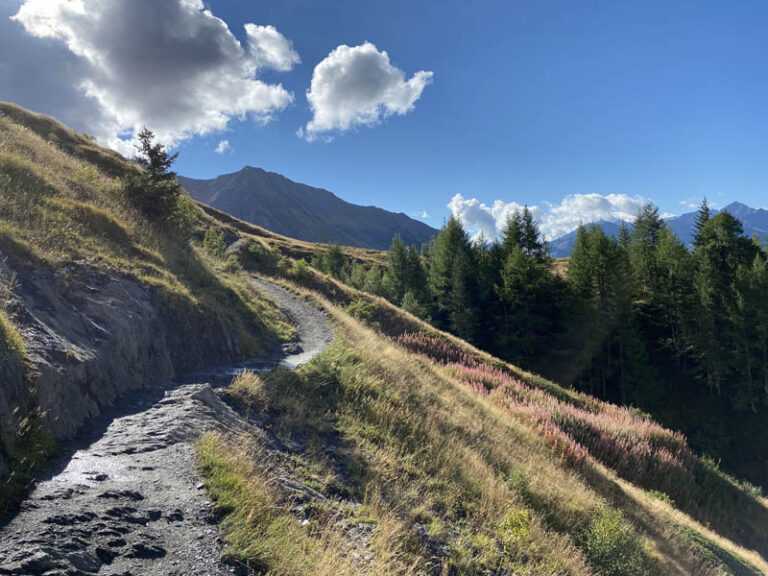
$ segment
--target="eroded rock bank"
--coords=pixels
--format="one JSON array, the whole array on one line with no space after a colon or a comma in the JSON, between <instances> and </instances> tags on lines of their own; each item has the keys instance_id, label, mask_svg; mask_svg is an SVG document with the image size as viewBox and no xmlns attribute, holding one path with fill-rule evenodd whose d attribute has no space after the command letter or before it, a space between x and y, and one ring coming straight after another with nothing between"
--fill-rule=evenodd
<instances>
[{"instance_id":1,"label":"eroded rock bank","mask_svg":"<svg viewBox=\"0 0 768 576\"><path fill-rule=\"evenodd\" d=\"M176 306L158 291L142 285L133 279L101 272L83 264L74 264L56 272L44 267L16 267L4 260L0 272L6 281L13 276L13 297L8 304L8 310L27 343L27 365L25 378L13 374L0 385L0 428L11 426L31 409L39 409L43 416L45 427L57 441L72 438L86 421L96 416L124 392L155 385L173 378L175 374L202 366L229 361L243 356L236 331L216 318L206 318L191 306Z\"/></svg>"}]
</instances>

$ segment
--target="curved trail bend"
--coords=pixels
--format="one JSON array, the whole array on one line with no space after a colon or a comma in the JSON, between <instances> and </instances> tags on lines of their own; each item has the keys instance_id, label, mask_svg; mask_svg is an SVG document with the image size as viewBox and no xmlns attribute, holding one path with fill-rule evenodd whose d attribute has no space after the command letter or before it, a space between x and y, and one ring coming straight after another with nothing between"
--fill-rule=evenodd
<instances>
[{"instance_id":1,"label":"curved trail bend","mask_svg":"<svg viewBox=\"0 0 768 576\"><path fill-rule=\"evenodd\" d=\"M129 576L214 576L244 573L220 561L222 544L196 468L193 441L205 430L237 431L249 425L219 399L212 387L228 384L234 374L245 368L266 372L279 364L295 367L305 363L326 348L333 336L326 314L276 284L254 278L257 286L281 307L298 328L297 341L283 347L283 352L270 358L193 373L163 387L143 390L123 397L119 406L90 424L61 461L57 469L37 485L16 516L0 529L0 574L61 576L100 575Z\"/></svg>"}]
</instances>

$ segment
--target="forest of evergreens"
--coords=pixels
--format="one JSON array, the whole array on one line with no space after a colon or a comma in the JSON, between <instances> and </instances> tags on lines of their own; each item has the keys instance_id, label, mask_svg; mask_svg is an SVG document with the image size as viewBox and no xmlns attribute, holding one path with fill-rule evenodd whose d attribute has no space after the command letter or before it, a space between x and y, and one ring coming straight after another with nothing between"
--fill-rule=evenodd
<instances>
[{"instance_id":1,"label":"forest of evergreens","mask_svg":"<svg viewBox=\"0 0 768 576\"><path fill-rule=\"evenodd\" d=\"M607 236L598 225L581 226L567 268L552 259L529 210L521 210L509 218L499 240L492 242L481 234L473 240L455 217L448 220L432 243L419 248L406 246L395 236L384 269L347 260L339 248L331 246L312 265L356 287L378 295L500 357L564 384L619 404L630 405L650 413L666 425L684 432L694 447L730 471L764 486L768 485L768 306L768 251L758 238L744 238L740 221L727 212L712 215L705 201L700 208L691 250L669 230L653 205L646 206L632 226L623 225L617 237Z\"/></svg>"}]
</instances>

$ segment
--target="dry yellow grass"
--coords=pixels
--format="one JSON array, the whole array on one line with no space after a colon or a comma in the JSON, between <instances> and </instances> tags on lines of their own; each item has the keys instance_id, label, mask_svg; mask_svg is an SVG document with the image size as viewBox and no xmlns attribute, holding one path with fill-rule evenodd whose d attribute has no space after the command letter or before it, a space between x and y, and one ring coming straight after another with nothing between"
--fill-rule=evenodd
<instances>
[{"instance_id":1,"label":"dry yellow grass","mask_svg":"<svg viewBox=\"0 0 768 576\"><path fill-rule=\"evenodd\" d=\"M448 371L417 354L408 353L315 293L304 293L328 309L336 324L337 340L323 356L297 374L281 373L258 382L259 403L265 393L273 421L284 432L314 439L313 447L329 434L339 433L351 455L354 489L366 508L373 511L378 521L373 546L376 557L373 574L439 573L469 574L509 569L518 574L765 574L766 564L758 553L740 548L671 506L603 469L601 476L578 474L564 465L531 428L454 381ZM451 547L448 556L436 555L430 543ZM427 540L413 536L416 526L428 534Z\"/></svg>"}]
</instances>

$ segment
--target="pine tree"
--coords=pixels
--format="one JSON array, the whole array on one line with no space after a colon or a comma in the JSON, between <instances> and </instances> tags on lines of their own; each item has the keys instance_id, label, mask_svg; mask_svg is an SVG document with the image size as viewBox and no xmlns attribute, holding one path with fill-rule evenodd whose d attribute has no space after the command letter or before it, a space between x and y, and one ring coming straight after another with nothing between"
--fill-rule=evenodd
<instances>
[{"instance_id":1,"label":"pine tree","mask_svg":"<svg viewBox=\"0 0 768 576\"><path fill-rule=\"evenodd\" d=\"M365 277L367 271L364 265L357 261L353 261L351 265L349 277L349 284L358 289L364 289Z\"/></svg>"},{"instance_id":2,"label":"pine tree","mask_svg":"<svg viewBox=\"0 0 768 576\"><path fill-rule=\"evenodd\" d=\"M568 269L568 281L573 292L581 302L590 302L593 297L592 267L593 263L591 254L590 241L590 233L588 227L580 225L577 230L576 236L570 258Z\"/></svg>"},{"instance_id":3,"label":"pine tree","mask_svg":"<svg viewBox=\"0 0 768 576\"><path fill-rule=\"evenodd\" d=\"M542 260L546 257L546 252L544 244L541 240L539 231L532 214L526 205L522 211L521 218L522 227L521 236L521 245L525 253L529 256Z\"/></svg>"},{"instance_id":4,"label":"pine tree","mask_svg":"<svg viewBox=\"0 0 768 576\"><path fill-rule=\"evenodd\" d=\"M711 216L711 212L706 197L705 197L700 204L694 224L694 237L692 243L695 250L702 242L702 234L705 227Z\"/></svg>"},{"instance_id":5,"label":"pine tree","mask_svg":"<svg viewBox=\"0 0 768 576\"><path fill-rule=\"evenodd\" d=\"M407 291L412 292L415 299L421 304L425 306L429 299L427 287L427 277L421 257L414 247L407 249L407 276L408 280L407 285Z\"/></svg>"},{"instance_id":6,"label":"pine tree","mask_svg":"<svg viewBox=\"0 0 768 576\"><path fill-rule=\"evenodd\" d=\"M373 265L366 271L363 287L363 291L376 295L382 295L383 291L382 284L382 274L381 270L377 265Z\"/></svg>"},{"instance_id":7,"label":"pine tree","mask_svg":"<svg viewBox=\"0 0 768 576\"><path fill-rule=\"evenodd\" d=\"M170 170L179 153L169 155L162 144L153 144L154 134L145 128L138 134L139 143L136 147L138 152L136 160L142 169L142 173L129 176L126 180L126 193L138 210L154 221L164 222L169 220L176 210L183 192L181 187L176 179L176 174Z\"/></svg>"},{"instance_id":8,"label":"pine tree","mask_svg":"<svg viewBox=\"0 0 768 576\"><path fill-rule=\"evenodd\" d=\"M424 319L428 318L428 312L426 307L416 296L413 290L408 290L405 294L400 305L402 309L420 318Z\"/></svg>"},{"instance_id":9,"label":"pine tree","mask_svg":"<svg viewBox=\"0 0 768 576\"><path fill-rule=\"evenodd\" d=\"M477 323L477 316L475 296L475 284L473 274L474 270L472 263L471 252L461 249L456 252L451 271L451 283L449 299L449 330L464 339L472 342L475 338Z\"/></svg>"},{"instance_id":10,"label":"pine tree","mask_svg":"<svg viewBox=\"0 0 768 576\"><path fill-rule=\"evenodd\" d=\"M515 210L512 216L507 217L504 229L501 238L501 246L505 255L511 254L514 248L523 245L524 239L523 235L524 229L523 217L519 210Z\"/></svg>"},{"instance_id":11,"label":"pine tree","mask_svg":"<svg viewBox=\"0 0 768 576\"><path fill-rule=\"evenodd\" d=\"M631 242L632 233L630 228L624 220L622 220L620 226L617 240L620 248L624 250L628 250Z\"/></svg>"},{"instance_id":12,"label":"pine tree","mask_svg":"<svg viewBox=\"0 0 768 576\"><path fill-rule=\"evenodd\" d=\"M546 320L539 307L542 301L548 271L534 258L526 254L520 246L515 246L505 259L501 274L502 283L497 289L501 300L506 309L507 322L503 332L499 335L502 339L500 345L515 362L525 365L534 359L535 351L540 343L540 338L544 335Z\"/></svg>"},{"instance_id":13,"label":"pine tree","mask_svg":"<svg viewBox=\"0 0 768 576\"><path fill-rule=\"evenodd\" d=\"M344 273L344 268L346 263L346 259L340 246L336 244L332 244L327 247L325 251L321 255L321 264L320 268L325 272L331 275L335 278L340 279Z\"/></svg>"},{"instance_id":14,"label":"pine tree","mask_svg":"<svg viewBox=\"0 0 768 576\"><path fill-rule=\"evenodd\" d=\"M630 253L632 264L638 287L645 295L653 297L657 289L658 282L656 260L656 250L664 224L658 212L658 208L652 204L648 204L642 209L635 222L630 245Z\"/></svg>"},{"instance_id":15,"label":"pine tree","mask_svg":"<svg viewBox=\"0 0 768 576\"><path fill-rule=\"evenodd\" d=\"M739 267L752 265L760 250L753 242L743 236L743 229L740 221L727 212L721 212L708 220L702 229L695 253L695 271L694 282L696 301L696 311L693 316L695 324L693 340L700 355L703 374L710 387L721 393L724 383L733 381L732 375L736 369L733 352L739 340L738 309L738 294L736 286L736 278Z\"/></svg>"},{"instance_id":16,"label":"pine tree","mask_svg":"<svg viewBox=\"0 0 768 576\"><path fill-rule=\"evenodd\" d=\"M658 274L658 289L653 302L660 308L654 323L667 333L667 340L674 354L681 354L684 348L684 329L687 317L690 313L692 294L690 286L690 280L692 276L692 257L679 237L665 227L662 231L656 251L656 266Z\"/></svg>"},{"instance_id":17,"label":"pine tree","mask_svg":"<svg viewBox=\"0 0 768 576\"><path fill-rule=\"evenodd\" d=\"M451 216L436 238L430 250L428 284L435 302L434 318L437 325L443 328L448 328L461 313L455 306L465 306L464 300L470 300L473 290L472 285L465 285L471 282L471 273L474 268L472 247L468 236L461 224L455 217ZM456 298L453 293L458 287L462 292L462 298Z\"/></svg>"},{"instance_id":18,"label":"pine tree","mask_svg":"<svg viewBox=\"0 0 768 576\"><path fill-rule=\"evenodd\" d=\"M399 234L396 234L388 252L387 261L387 266L384 274L383 283L383 289L386 296L390 301L396 304L400 304L408 288L409 282L409 268L408 253Z\"/></svg>"}]
</instances>

